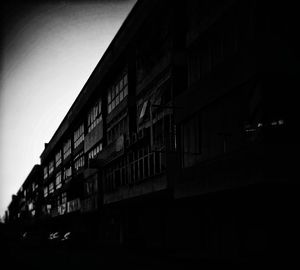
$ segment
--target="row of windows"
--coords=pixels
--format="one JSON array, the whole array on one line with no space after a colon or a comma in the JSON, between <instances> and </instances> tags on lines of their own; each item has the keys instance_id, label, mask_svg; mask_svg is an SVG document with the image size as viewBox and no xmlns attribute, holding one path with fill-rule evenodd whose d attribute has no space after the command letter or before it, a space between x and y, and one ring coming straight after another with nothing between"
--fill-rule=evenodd
<instances>
[{"instance_id":1,"label":"row of windows","mask_svg":"<svg viewBox=\"0 0 300 270\"><path fill-rule=\"evenodd\" d=\"M46 207L47 213L52 215L53 216L61 215L67 212L72 212L80 209L81 205L80 207L81 202L79 198L72 200L67 201L67 193L65 192L55 197L56 201L52 201L51 204L47 204Z\"/></svg>"},{"instance_id":2,"label":"row of windows","mask_svg":"<svg viewBox=\"0 0 300 270\"><path fill-rule=\"evenodd\" d=\"M118 105L128 94L128 77L127 73L124 73L116 84L114 84L108 92L108 113L115 109L114 108L118 106Z\"/></svg>"},{"instance_id":3,"label":"row of windows","mask_svg":"<svg viewBox=\"0 0 300 270\"><path fill-rule=\"evenodd\" d=\"M55 216L64 214L67 212L72 212L80 209L81 207L81 202L79 198L72 200L70 200L68 201L66 192L65 192L60 195L58 195L55 199L55 201L52 201L51 204L47 204L45 207L45 211L52 216Z\"/></svg>"},{"instance_id":4,"label":"row of windows","mask_svg":"<svg viewBox=\"0 0 300 270\"><path fill-rule=\"evenodd\" d=\"M108 92L108 114L128 95L128 76L125 72L118 81ZM102 119L102 102L100 98L96 103L91 109L88 114L88 132L94 129L97 125ZM77 148L84 140L84 123L74 132L74 148ZM71 138L63 145L63 158L65 159L71 154L72 150L71 143ZM44 180L54 171L54 163L52 160L49 164L49 168L44 166ZM55 166L58 167L62 162L62 154L60 150L55 156ZM114 137L113 132L115 131L110 131L109 139ZM89 154L89 158L95 157L95 152Z\"/></svg>"},{"instance_id":5,"label":"row of windows","mask_svg":"<svg viewBox=\"0 0 300 270\"><path fill-rule=\"evenodd\" d=\"M74 148L77 148L80 144L80 143L84 141L84 124L82 124L74 133Z\"/></svg>"},{"instance_id":6,"label":"row of windows","mask_svg":"<svg viewBox=\"0 0 300 270\"><path fill-rule=\"evenodd\" d=\"M64 145L63 150L63 154L65 160L71 153L71 139L69 139ZM44 179L46 179L54 170L54 161L51 161L50 160L48 168L46 165L44 168ZM62 155L61 151L60 151L56 153L55 158L55 167L57 168L62 162Z\"/></svg>"},{"instance_id":7,"label":"row of windows","mask_svg":"<svg viewBox=\"0 0 300 270\"><path fill-rule=\"evenodd\" d=\"M44 197L47 197L49 193L50 194L54 192L54 190L56 190L62 187L62 178L61 171L57 172L55 180L55 187L53 182L49 183L49 186L44 188ZM72 168L71 166L69 167L64 169L63 176L64 174L64 180L67 180L69 179L72 174ZM66 182L68 181L64 181Z\"/></svg>"},{"instance_id":8,"label":"row of windows","mask_svg":"<svg viewBox=\"0 0 300 270\"><path fill-rule=\"evenodd\" d=\"M112 127L108 127L107 137L108 139L108 143L112 142L122 134L126 132L127 131L128 123L128 117L125 113L121 118L119 118L117 123L115 123ZM153 142L157 145L163 145L164 139L163 132L164 134L164 126L166 126L166 120L163 118L153 124ZM85 165L85 161L84 159L83 152L82 152L73 160L75 160L74 164L74 168L77 170ZM95 147L88 153L88 159L94 159L101 150L102 152L102 142ZM71 175L71 172L67 172L69 173L64 173L64 179L70 175ZM70 144L70 140L69 139L69 143L65 145L67 151L67 146L71 145ZM77 158L82 155L79 159ZM69 171L71 170L69 167ZM169 117L164 117L167 118Z\"/></svg>"},{"instance_id":9,"label":"row of windows","mask_svg":"<svg viewBox=\"0 0 300 270\"><path fill-rule=\"evenodd\" d=\"M64 159L68 157L71 153L71 139L70 139L64 144L63 151ZM44 168L44 179L46 179L54 170L54 161L51 161L50 160L48 168L46 165ZM55 167L57 167L61 164L62 160L62 155L60 150L55 156Z\"/></svg>"},{"instance_id":10,"label":"row of windows","mask_svg":"<svg viewBox=\"0 0 300 270\"><path fill-rule=\"evenodd\" d=\"M50 194L54 192L54 190L56 190L60 188L61 188L62 184L61 179L61 172L58 172L56 175L55 183L55 187L53 182L51 182L47 188L47 185L44 189L44 197L47 197L49 193Z\"/></svg>"},{"instance_id":11,"label":"row of windows","mask_svg":"<svg viewBox=\"0 0 300 270\"><path fill-rule=\"evenodd\" d=\"M154 176L161 173L165 171L165 158L163 152L151 152L150 147L146 147L138 150L129 154L121 159L116 163L107 168L104 173L104 187L106 192L111 192L118 188L119 186L131 184L145 179L149 177Z\"/></svg>"},{"instance_id":12,"label":"row of windows","mask_svg":"<svg viewBox=\"0 0 300 270\"><path fill-rule=\"evenodd\" d=\"M79 170L80 168L84 167L85 163L84 155L83 154L83 150L80 154L75 157L74 162L74 166L75 170ZM64 180L68 178L72 175L72 167L71 165L68 167L64 168L64 172L63 177L64 175ZM57 188L61 187L61 171L58 171L56 174L56 186ZM101 149L100 151L100 146L99 146L94 150L98 152L97 153L93 153L93 156L102 150L102 146L101 144ZM44 168L47 169L47 167Z\"/></svg>"}]
</instances>

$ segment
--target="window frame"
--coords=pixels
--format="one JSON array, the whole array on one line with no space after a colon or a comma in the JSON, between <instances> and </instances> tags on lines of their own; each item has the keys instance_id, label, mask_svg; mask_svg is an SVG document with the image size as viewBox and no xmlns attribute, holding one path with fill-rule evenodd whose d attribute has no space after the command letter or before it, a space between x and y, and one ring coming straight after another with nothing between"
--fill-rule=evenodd
<instances>
[{"instance_id":1,"label":"window frame","mask_svg":"<svg viewBox=\"0 0 300 270\"><path fill-rule=\"evenodd\" d=\"M50 183L49 184L48 188L49 194L52 194L54 191L54 183L52 182Z\"/></svg>"},{"instance_id":2,"label":"window frame","mask_svg":"<svg viewBox=\"0 0 300 270\"><path fill-rule=\"evenodd\" d=\"M72 176L72 166L70 165L65 167L64 166L63 173L63 179L64 181L68 181Z\"/></svg>"},{"instance_id":3,"label":"window frame","mask_svg":"<svg viewBox=\"0 0 300 270\"><path fill-rule=\"evenodd\" d=\"M85 167L85 158L84 153L83 151L79 153L74 159L74 169L75 171L79 171L81 169Z\"/></svg>"},{"instance_id":4,"label":"window frame","mask_svg":"<svg viewBox=\"0 0 300 270\"><path fill-rule=\"evenodd\" d=\"M54 160L53 160L49 162L49 167L48 174L51 175L53 173L54 169Z\"/></svg>"},{"instance_id":5,"label":"window frame","mask_svg":"<svg viewBox=\"0 0 300 270\"><path fill-rule=\"evenodd\" d=\"M63 152L63 158L65 159L70 156L70 155L72 152L72 144L71 139L69 139L64 143Z\"/></svg>"},{"instance_id":6,"label":"window frame","mask_svg":"<svg viewBox=\"0 0 300 270\"><path fill-rule=\"evenodd\" d=\"M73 136L74 134L74 149L76 149L84 140L84 123L83 123L76 129L78 130L75 130Z\"/></svg>"},{"instance_id":7,"label":"window frame","mask_svg":"<svg viewBox=\"0 0 300 270\"><path fill-rule=\"evenodd\" d=\"M61 171L59 171L56 173L55 180L55 188L58 189L62 187L62 175ZM59 183L58 181L59 178ZM59 176L61 177L58 177Z\"/></svg>"},{"instance_id":8,"label":"window frame","mask_svg":"<svg viewBox=\"0 0 300 270\"><path fill-rule=\"evenodd\" d=\"M88 128L88 133L89 133L97 126L100 121L102 121L102 100L100 97L98 100L92 107L89 111L88 114L87 124Z\"/></svg>"},{"instance_id":9,"label":"window frame","mask_svg":"<svg viewBox=\"0 0 300 270\"><path fill-rule=\"evenodd\" d=\"M56 153L55 158L55 167L58 167L62 162L62 151L60 150Z\"/></svg>"},{"instance_id":10,"label":"window frame","mask_svg":"<svg viewBox=\"0 0 300 270\"><path fill-rule=\"evenodd\" d=\"M103 145L101 141L99 144L98 144L94 147L88 152L88 160L92 160L96 158L99 153L103 150Z\"/></svg>"},{"instance_id":11,"label":"window frame","mask_svg":"<svg viewBox=\"0 0 300 270\"><path fill-rule=\"evenodd\" d=\"M126 71L125 70L117 80L117 82L112 85L108 90L107 97L107 111L109 115L125 98L128 94L128 72Z\"/></svg>"},{"instance_id":12,"label":"window frame","mask_svg":"<svg viewBox=\"0 0 300 270\"><path fill-rule=\"evenodd\" d=\"M48 166L44 166L44 179L47 179L48 177Z\"/></svg>"}]
</instances>

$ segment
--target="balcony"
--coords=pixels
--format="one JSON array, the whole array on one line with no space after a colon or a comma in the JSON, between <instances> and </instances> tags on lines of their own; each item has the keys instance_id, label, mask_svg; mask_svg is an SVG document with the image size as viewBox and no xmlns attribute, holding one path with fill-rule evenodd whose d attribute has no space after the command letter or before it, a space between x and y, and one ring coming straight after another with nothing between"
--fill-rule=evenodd
<instances>
[{"instance_id":1,"label":"balcony","mask_svg":"<svg viewBox=\"0 0 300 270\"><path fill-rule=\"evenodd\" d=\"M51 217L55 217L59 215L59 211L57 207L56 208L52 208L50 212Z\"/></svg>"},{"instance_id":2,"label":"balcony","mask_svg":"<svg viewBox=\"0 0 300 270\"><path fill-rule=\"evenodd\" d=\"M148 181L139 182L133 185L128 185L119 187L118 189L113 192L104 194L104 204L107 204L124 200L134 198L140 196L157 192L168 189L167 188L167 180L165 175L159 175L161 176L154 177L150 179L148 179Z\"/></svg>"},{"instance_id":3,"label":"balcony","mask_svg":"<svg viewBox=\"0 0 300 270\"><path fill-rule=\"evenodd\" d=\"M131 198L160 191L167 189L168 186L166 174L166 157L165 153L157 151L155 152L150 151L149 147L138 149L125 155L112 164L106 167L104 174L104 203L109 203Z\"/></svg>"},{"instance_id":4,"label":"balcony","mask_svg":"<svg viewBox=\"0 0 300 270\"><path fill-rule=\"evenodd\" d=\"M83 212L83 213L96 211L98 208L98 197L99 196L95 195L93 196L92 196L88 198L81 201L81 212Z\"/></svg>"},{"instance_id":5,"label":"balcony","mask_svg":"<svg viewBox=\"0 0 300 270\"><path fill-rule=\"evenodd\" d=\"M58 206L58 214L61 215L62 215L66 214L67 210L67 203L64 203Z\"/></svg>"},{"instance_id":6,"label":"balcony","mask_svg":"<svg viewBox=\"0 0 300 270\"><path fill-rule=\"evenodd\" d=\"M181 174L176 178L174 193L175 198L181 198L194 196L218 191L225 190L262 183L282 183L292 181L292 172L295 172L291 155L289 154L290 150L285 144L266 144L264 141L259 143L255 143L244 146L237 150L229 153L225 153L214 158L200 162L192 167L181 170Z\"/></svg>"},{"instance_id":7,"label":"balcony","mask_svg":"<svg viewBox=\"0 0 300 270\"><path fill-rule=\"evenodd\" d=\"M89 132L85 137L84 142L84 149L85 153L89 151L93 146L103 138L103 121L100 121L98 125L94 127L94 129Z\"/></svg>"},{"instance_id":8,"label":"balcony","mask_svg":"<svg viewBox=\"0 0 300 270\"><path fill-rule=\"evenodd\" d=\"M79 211L81 208L80 199L78 198L75 199L68 202L67 203L67 213L71 213L77 211Z\"/></svg>"},{"instance_id":9,"label":"balcony","mask_svg":"<svg viewBox=\"0 0 300 270\"><path fill-rule=\"evenodd\" d=\"M125 137L124 135L120 135L116 140L105 147L104 148L99 154L99 157L94 161L92 165L93 167L97 167L102 166L107 164L124 153L124 145Z\"/></svg>"}]
</instances>

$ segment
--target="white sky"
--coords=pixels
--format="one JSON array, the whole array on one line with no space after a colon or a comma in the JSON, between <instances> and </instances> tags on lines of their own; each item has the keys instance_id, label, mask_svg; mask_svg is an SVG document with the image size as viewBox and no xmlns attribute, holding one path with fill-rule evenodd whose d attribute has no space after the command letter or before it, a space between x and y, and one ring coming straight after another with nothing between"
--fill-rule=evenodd
<instances>
[{"instance_id":1,"label":"white sky","mask_svg":"<svg viewBox=\"0 0 300 270\"><path fill-rule=\"evenodd\" d=\"M44 148L44 143L49 141L75 99L134 4L136 0L104 1L97 4L93 3L81 4L68 4L61 2L54 4L44 4L30 9L17 23L11 24L11 29L6 33L4 42L0 83L0 216L2 216L11 200L12 194L16 193L24 181L34 165L41 163L39 158Z\"/></svg>"}]
</instances>

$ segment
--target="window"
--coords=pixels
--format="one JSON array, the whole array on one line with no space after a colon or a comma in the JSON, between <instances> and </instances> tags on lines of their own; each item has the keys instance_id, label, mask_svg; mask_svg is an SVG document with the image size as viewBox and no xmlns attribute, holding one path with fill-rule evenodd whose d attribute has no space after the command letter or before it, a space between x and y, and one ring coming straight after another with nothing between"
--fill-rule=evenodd
<instances>
[{"instance_id":1,"label":"window","mask_svg":"<svg viewBox=\"0 0 300 270\"><path fill-rule=\"evenodd\" d=\"M94 128L102 119L101 98L91 109L88 114L88 132L89 132L94 129Z\"/></svg>"},{"instance_id":2,"label":"window","mask_svg":"<svg viewBox=\"0 0 300 270\"><path fill-rule=\"evenodd\" d=\"M81 153L76 156L74 162L74 167L77 172L80 168L84 167L85 163L85 161L84 156L82 151Z\"/></svg>"},{"instance_id":3,"label":"window","mask_svg":"<svg viewBox=\"0 0 300 270\"><path fill-rule=\"evenodd\" d=\"M139 121L142 120L146 113L146 111L149 107L148 103L149 104L148 100L147 100L143 102L140 112L139 117Z\"/></svg>"},{"instance_id":4,"label":"window","mask_svg":"<svg viewBox=\"0 0 300 270\"><path fill-rule=\"evenodd\" d=\"M118 106L118 105L128 94L128 77L127 73L124 73L121 77L117 82L117 83L112 86L111 89L108 90L108 113L110 113L114 108Z\"/></svg>"},{"instance_id":5,"label":"window","mask_svg":"<svg viewBox=\"0 0 300 270\"><path fill-rule=\"evenodd\" d=\"M49 176L54 170L54 161L51 161L49 164Z\"/></svg>"},{"instance_id":6,"label":"window","mask_svg":"<svg viewBox=\"0 0 300 270\"><path fill-rule=\"evenodd\" d=\"M90 181L86 183L85 183L84 187L84 191L86 195L91 195L96 193L97 191L97 182L95 181Z\"/></svg>"},{"instance_id":7,"label":"window","mask_svg":"<svg viewBox=\"0 0 300 270\"><path fill-rule=\"evenodd\" d=\"M61 157L62 159L61 155L61 151L60 151L56 154L55 159L55 164L57 168L61 163L62 161Z\"/></svg>"},{"instance_id":8,"label":"window","mask_svg":"<svg viewBox=\"0 0 300 270\"><path fill-rule=\"evenodd\" d=\"M45 180L48 176L48 168L46 167L44 167L44 178Z\"/></svg>"},{"instance_id":9,"label":"window","mask_svg":"<svg viewBox=\"0 0 300 270\"><path fill-rule=\"evenodd\" d=\"M61 199L61 203L64 204L67 202L67 195L65 191L64 193L62 193Z\"/></svg>"},{"instance_id":10,"label":"window","mask_svg":"<svg viewBox=\"0 0 300 270\"><path fill-rule=\"evenodd\" d=\"M62 186L61 179L61 171L59 171L56 175L56 189L60 188Z\"/></svg>"},{"instance_id":11,"label":"window","mask_svg":"<svg viewBox=\"0 0 300 270\"><path fill-rule=\"evenodd\" d=\"M46 206L46 210L49 215L52 207L52 205L51 204L47 204Z\"/></svg>"},{"instance_id":12,"label":"window","mask_svg":"<svg viewBox=\"0 0 300 270\"><path fill-rule=\"evenodd\" d=\"M192 166L199 161L201 152L201 118L199 114L197 114L182 125L182 140L183 162L183 167L188 167Z\"/></svg>"},{"instance_id":13,"label":"window","mask_svg":"<svg viewBox=\"0 0 300 270\"><path fill-rule=\"evenodd\" d=\"M65 160L71 153L71 139L70 139L64 144L63 153L64 153L63 156Z\"/></svg>"},{"instance_id":14,"label":"window","mask_svg":"<svg viewBox=\"0 0 300 270\"><path fill-rule=\"evenodd\" d=\"M130 152L125 156L112 164L104 170L104 186L105 192L112 192L120 186L131 185L140 181L143 181L152 176L162 174L165 170L165 155L161 152L151 152L149 146Z\"/></svg>"},{"instance_id":15,"label":"window","mask_svg":"<svg viewBox=\"0 0 300 270\"><path fill-rule=\"evenodd\" d=\"M72 167L70 166L65 168L64 169L64 177L63 175L64 180L65 180L72 176Z\"/></svg>"},{"instance_id":16,"label":"window","mask_svg":"<svg viewBox=\"0 0 300 270\"><path fill-rule=\"evenodd\" d=\"M96 158L97 154L101 151L102 151L102 143L99 144L95 147L89 152L88 157L90 159L92 159Z\"/></svg>"},{"instance_id":17,"label":"window","mask_svg":"<svg viewBox=\"0 0 300 270\"><path fill-rule=\"evenodd\" d=\"M32 191L34 192L37 188L37 184L33 183L32 184Z\"/></svg>"},{"instance_id":18,"label":"window","mask_svg":"<svg viewBox=\"0 0 300 270\"><path fill-rule=\"evenodd\" d=\"M119 138L119 136L126 132L128 129L128 118L125 114L125 117L123 116L117 119L114 123L109 125L107 129L107 138L108 144L109 144Z\"/></svg>"},{"instance_id":19,"label":"window","mask_svg":"<svg viewBox=\"0 0 300 270\"><path fill-rule=\"evenodd\" d=\"M50 194L54 192L54 186L53 182L49 184L49 194Z\"/></svg>"},{"instance_id":20,"label":"window","mask_svg":"<svg viewBox=\"0 0 300 270\"><path fill-rule=\"evenodd\" d=\"M61 196L59 195L58 194L57 198L56 202L57 200L57 206L60 206L61 202Z\"/></svg>"},{"instance_id":21,"label":"window","mask_svg":"<svg viewBox=\"0 0 300 270\"><path fill-rule=\"evenodd\" d=\"M33 210L34 205L33 204L31 201L28 205L28 209L29 211Z\"/></svg>"},{"instance_id":22,"label":"window","mask_svg":"<svg viewBox=\"0 0 300 270\"><path fill-rule=\"evenodd\" d=\"M45 187L44 190L44 197L47 197L48 195L48 187Z\"/></svg>"},{"instance_id":23,"label":"window","mask_svg":"<svg viewBox=\"0 0 300 270\"><path fill-rule=\"evenodd\" d=\"M81 143L82 142L84 141L84 124L82 124L74 133L74 148L77 148Z\"/></svg>"}]
</instances>

